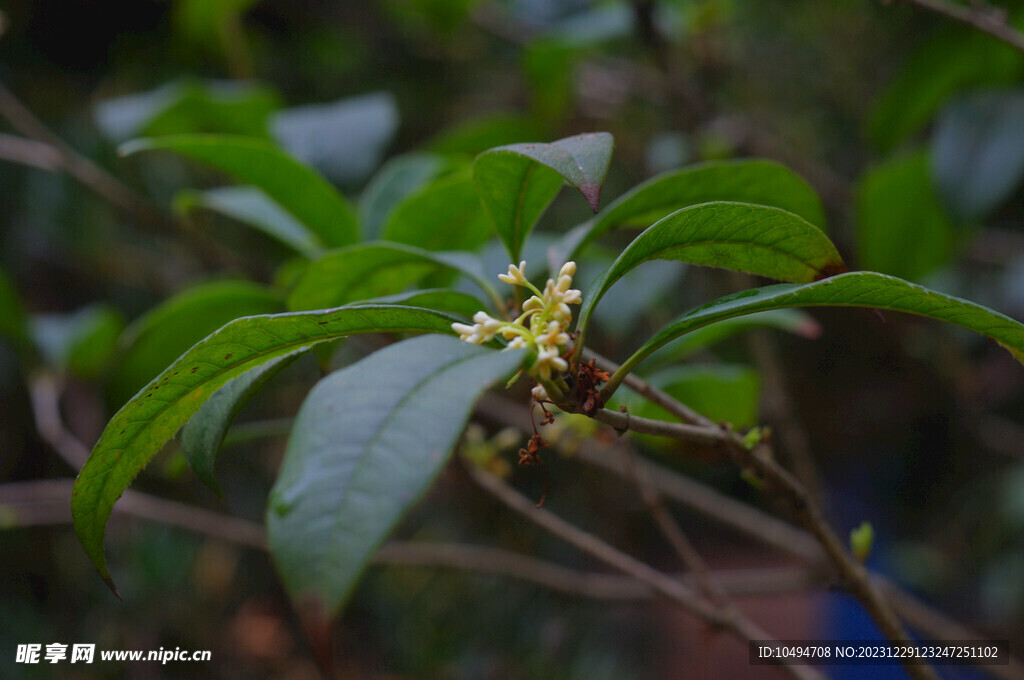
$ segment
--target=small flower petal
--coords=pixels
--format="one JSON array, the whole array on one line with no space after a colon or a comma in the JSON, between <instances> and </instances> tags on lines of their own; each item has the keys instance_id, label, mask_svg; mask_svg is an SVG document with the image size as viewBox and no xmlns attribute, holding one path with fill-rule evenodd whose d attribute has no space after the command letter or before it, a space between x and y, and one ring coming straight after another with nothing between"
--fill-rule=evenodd
<instances>
[{"instance_id":1,"label":"small flower petal","mask_svg":"<svg viewBox=\"0 0 1024 680\"><path fill-rule=\"evenodd\" d=\"M526 261L521 261L518 267L510 264L506 274L499 274L498 277L501 281L514 285L522 285L526 283L525 271Z\"/></svg>"},{"instance_id":2,"label":"small flower petal","mask_svg":"<svg viewBox=\"0 0 1024 680\"><path fill-rule=\"evenodd\" d=\"M580 290L576 289L568 289L562 297L562 302L566 304L580 304L582 300L582 294Z\"/></svg>"},{"instance_id":3,"label":"small flower petal","mask_svg":"<svg viewBox=\"0 0 1024 680\"><path fill-rule=\"evenodd\" d=\"M522 307L524 312L539 310L543 308L544 304L542 299L535 295L530 298L524 302Z\"/></svg>"}]
</instances>

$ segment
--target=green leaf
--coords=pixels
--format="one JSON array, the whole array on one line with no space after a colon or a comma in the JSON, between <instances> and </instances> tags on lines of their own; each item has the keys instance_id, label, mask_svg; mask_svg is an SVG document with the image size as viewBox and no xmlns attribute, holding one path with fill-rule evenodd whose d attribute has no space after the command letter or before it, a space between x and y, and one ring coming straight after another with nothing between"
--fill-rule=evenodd
<instances>
[{"instance_id":1,"label":"green leaf","mask_svg":"<svg viewBox=\"0 0 1024 680\"><path fill-rule=\"evenodd\" d=\"M857 239L859 263L862 267L917 281L948 262L953 252L955 240L954 227L939 201L932 184L927 153L895 157L867 171L860 181L857 194Z\"/></svg>"},{"instance_id":2,"label":"green leaf","mask_svg":"<svg viewBox=\"0 0 1024 680\"><path fill-rule=\"evenodd\" d=\"M966 86L1009 83L1018 79L1024 67L1024 57L1012 47L981 33L958 27L943 31L927 42L907 62L880 98L869 120L869 136L882 151L889 150L923 127L949 98Z\"/></svg>"},{"instance_id":3,"label":"green leaf","mask_svg":"<svg viewBox=\"0 0 1024 680\"><path fill-rule=\"evenodd\" d=\"M434 153L447 154L467 154L473 156L493 147L523 142L544 137L544 129L534 118L512 113L495 113L474 117L455 124L444 130L426 144L424 148Z\"/></svg>"},{"instance_id":4,"label":"green leaf","mask_svg":"<svg viewBox=\"0 0 1024 680\"><path fill-rule=\"evenodd\" d=\"M486 309L487 305L474 296L459 291L447 289L424 289L411 291L353 302L349 306L360 304L397 304L420 307L455 313L463 317L470 318L478 311Z\"/></svg>"},{"instance_id":5,"label":"green leaf","mask_svg":"<svg viewBox=\"0 0 1024 680\"><path fill-rule=\"evenodd\" d=\"M325 248L321 239L258 188L245 186L219 188L205 191L185 190L175 197L175 208L182 213L201 208L216 212L253 227L307 257L313 257Z\"/></svg>"},{"instance_id":6,"label":"green leaf","mask_svg":"<svg viewBox=\"0 0 1024 680\"><path fill-rule=\"evenodd\" d=\"M1019 186L1024 175L1024 137L1020 134L1024 121L1024 92L1003 90L976 93L948 104L936 123L932 141L932 169L938 191L944 202L959 220L967 222L984 219L1004 203ZM922 241L928 237L921 234Z\"/></svg>"},{"instance_id":7,"label":"green leaf","mask_svg":"<svg viewBox=\"0 0 1024 680\"><path fill-rule=\"evenodd\" d=\"M690 332L674 340L657 352L655 356L659 363L676 362L735 335L760 328L772 328L811 339L817 338L821 332L820 325L809 315L796 309L776 309L725 320Z\"/></svg>"},{"instance_id":8,"label":"green leaf","mask_svg":"<svg viewBox=\"0 0 1024 680\"><path fill-rule=\"evenodd\" d=\"M270 550L287 590L302 615L330 619L340 610L370 557L408 508L416 502L446 463L481 392L511 375L525 360L523 351L495 351L443 337L427 336L392 345L322 380L309 394L297 416L277 482L272 490L267 513L267 533Z\"/></svg>"},{"instance_id":9,"label":"green leaf","mask_svg":"<svg viewBox=\"0 0 1024 680\"><path fill-rule=\"evenodd\" d=\"M778 208L738 203L716 202L692 206L675 212L645 230L622 252L613 264L587 289L577 328L584 330L595 306L607 290L626 273L643 262L654 259L673 259L701 265L727 268L785 281L807 282L844 269L843 262L833 245L821 230L797 215Z\"/></svg>"},{"instance_id":10,"label":"green leaf","mask_svg":"<svg viewBox=\"0 0 1024 680\"><path fill-rule=\"evenodd\" d=\"M76 533L104 579L113 587L103 550L105 527L115 502L135 477L161 448L221 386L246 372L275 359L306 350L320 343L355 334L390 332L418 332L451 333L450 323L459 319L438 311L393 305L341 307L317 312L303 312L255 316L236 319L194 346L146 386L113 417L104 430L75 482L72 498L72 512Z\"/></svg>"},{"instance_id":11,"label":"green leaf","mask_svg":"<svg viewBox=\"0 0 1024 680\"><path fill-rule=\"evenodd\" d=\"M2 270L0 270L0 337L7 337L12 343L14 348L25 358L31 357L35 352L29 331L28 321L16 290Z\"/></svg>"},{"instance_id":12,"label":"green leaf","mask_svg":"<svg viewBox=\"0 0 1024 680\"><path fill-rule=\"evenodd\" d=\"M594 212L598 212L601 188L609 166L614 142L611 134L604 132L586 133L562 139L548 144L539 143L516 144L491 149L488 153L509 153L518 155L544 165L557 172L571 184L579 189Z\"/></svg>"},{"instance_id":13,"label":"green leaf","mask_svg":"<svg viewBox=\"0 0 1024 680\"><path fill-rule=\"evenodd\" d=\"M430 250L475 250L489 239L492 233L492 227L477 193L469 171L442 177L428 184L404 199L393 210L382 231L384 240L411 245Z\"/></svg>"},{"instance_id":14,"label":"green leaf","mask_svg":"<svg viewBox=\"0 0 1024 680\"><path fill-rule=\"evenodd\" d=\"M219 495L222 495L215 477L214 470L225 436L235 419L252 398L257 393L274 377L297 358L298 353L273 359L248 371L226 383L206 401L181 430L180 437L181 452L198 478Z\"/></svg>"},{"instance_id":15,"label":"green leaf","mask_svg":"<svg viewBox=\"0 0 1024 680\"><path fill-rule=\"evenodd\" d=\"M624 275L608 290L603 299L603 304L595 308L593 320L606 336L616 339L623 339L632 335L638 326L656 309L676 296L686 273L687 265L681 262L656 260L634 269ZM582 262L575 278L579 281L591 281L614 261L618 253L613 251L606 259L604 249L593 248Z\"/></svg>"},{"instance_id":16,"label":"green leaf","mask_svg":"<svg viewBox=\"0 0 1024 680\"><path fill-rule=\"evenodd\" d=\"M747 366L728 364L699 364L678 366L656 373L646 378L647 382L716 422L727 422L738 428L757 425L761 392L761 384L757 371ZM672 421L672 416L665 410L638 396L628 401L630 413L638 416Z\"/></svg>"},{"instance_id":17,"label":"green leaf","mask_svg":"<svg viewBox=\"0 0 1024 680\"><path fill-rule=\"evenodd\" d=\"M228 280L203 283L176 294L132 323L121 338L121 354L108 387L108 396L114 405L122 404L145 384L194 344L228 322L239 317L284 311L280 293L247 281Z\"/></svg>"},{"instance_id":18,"label":"green leaf","mask_svg":"<svg viewBox=\"0 0 1024 680\"><path fill-rule=\"evenodd\" d=\"M659 331L628 359L604 389L605 394L611 394L623 377L645 358L660 347L682 335L722 320L773 309L816 306L863 307L909 313L951 323L989 337L1011 352L1018 361L1024 362L1024 326L1016 320L977 304L930 290L894 277L872 272L851 272L804 285L778 285L744 291L724 297L685 314Z\"/></svg>"},{"instance_id":19,"label":"green leaf","mask_svg":"<svg viewBox=\"0 0 1024 680\"><path fill-rule=\"evenodd\" d=\"M339 193L316 171L297 161L276 146L266 141L242 137L222 135L176 135L165 137L135 140L122 145L118 151L124 156L142 151L157 150L170 151L206 163L227 173L246 183L256 186L312 231L328 246L341 246L358 241L359 235L354 211L346 199Z\"/></svg>"},{"instance_id":20,"label":"green leaf","mask_svg":"<svg viewBox=\"0 0 1024 680\"><path fill-rule=\"evenodd\" d=\"M575 259L586 245L612 230L620 228L644 228L671 213L688 206L715 201L730 201L770 206L789 211L824 229L825 218L821 203L815 191L800 177L787 168L773 161L751 159L734 161L710 161L659 175L637 186L615 200L600 215L568 232L559 248L558 263Z\"/></svg>"},{"instance_id":21,"label":"green leaf","mask_svg":"<svg viewBox=\"0 0 1024 680\"><path fill-rule=\"evenodd\" d=\"M236 69L240 66L239 61L249 67L250 56L247 49L246 33L242 19L245 12L255 5L260 0L180 0L174 3L171 17L176 36L198 54L208 55L212 52L216 56L224 56Z\"/></svg>"},{"instance_id":22,"label":"green leaf","mask_svg":"<svg viewBox=\"0 0 1024 680\"><path fill-rule=\"evenodd\" d=\"M588 51L585 47L571 44L562 39L545 37L531 41L524 47L522 57L522 69L524 78L529 88L531 109L536 119L547 121L552 125L563 124L571 112L575 97L574 86L578 63L584 58Z\"/></svg>"},{"instance_id":23,"label":"green leaf","mask_svg":"<svg viewBox=\"0 0 1024 680\"><path fill-rule=\"evenodd\" d=\"M98 303L69 314L36 314L31 321L32 332L36 342L47 362L58 369L67 371L79 377L88 379L97 377L107 369L114 356L118 339L125 325L124 317L116 308Z\"/></svg>"},{"instance_id":24,"label":"green leaf","mask_svg":"<svg viewBox=\"0 0 1024 680\"><path fill-rule=\"evenodd\" d=\"M399 116L397 104L393 96L386 92L376 92L322 104L314 104L282 110L275 115L271 125L275 139L295 157L320 171L334 182L348 186L364 182L381 162L384 152L398 128Z\"/></svg>"},{"instance_id":25,"label":"green leaf","mask_svg":"<svg viewBox=\"0 0 1024 680\"><path fill-rule=\"evenodd\" d=\"M557 195L563 183L563 178L558 172L529 158L507 150L496 149L486 152L477 157L473 166L473 175L480 198L495 224L498 235L505 245L513 262L518 262L526 239L540 217Z\"/></svg>"},{"instance_id":26,"label":"green leaf","mask_svg":"<svg viewBox=\"0 0 1024 680\"><path fill-rule=\"evenodd\" d=\"M120 142L138 136L154 137L168 135L203 133L235 134L269 140L269 117L281 105L277 93L266 87L249 83L187 79L167 84L151 91L123 96L101 102L95 108L94 114L98 126L108 138Z\"/></svg>"},{"instance_id":27,"label":"green leaf","mask_svg":"<svg viewBox=\"0 0 1024 680\"><path fill-rule=\"evenodd\" d=\"M434 252L397 243L373 242L348 247L330 252L310 263L296 283L288 301L289 309L322 309L382 295L396 293L440 267L452 269L467 276L494 298L493 289L486 280L476 257L468 253Z\"/></svg>"},{"instance_id":28,"label":"green leaf","mask_svg":"<svg viewBox=\"0 0 1024 680\"><path fill-rule=\"evenodd\" d=\"M443 172L452 163L444 157L436 154L416 153L396 157L388 161L369 182L360 199L359 210L365 238L370 239L378 238L388 218L393 210L402 200L416 191Z\"/></svg>"}]
</instances>

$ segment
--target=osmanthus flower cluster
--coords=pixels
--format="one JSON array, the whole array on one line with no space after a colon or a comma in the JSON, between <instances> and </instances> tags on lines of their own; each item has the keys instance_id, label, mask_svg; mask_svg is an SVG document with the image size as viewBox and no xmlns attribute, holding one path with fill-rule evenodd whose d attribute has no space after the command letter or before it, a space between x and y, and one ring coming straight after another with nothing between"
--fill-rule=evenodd
<instances>
[{"instance_id":1,"label":"osmanthus flower cluster","mask_svg":"<svg viewBox=\"0 0 1024 680\"><path fill-rule=\"evenodd\" d=\"M522 304L522 314L511 322L494 318L481 310L473 316L474 325L455 323L451 326L463 341L479 344L487 342L500 335L508 341L508 348L528 348L536 357L528 373L540 383L534 389L534 396L540 399L548 400L547 387L561 388L559 374L569 368L564 356L571 347L571 339L567 331L572 321L572 313L569 305L582 303L582 293L571 287L577 264L571 261L561 266L557 279L548 279L543 291L536 288L525 276L526 261L521 261L518 266L509 264L508 272L497 277L504 282L526 288L534 294Z\"/></svg>"}]
</instances>

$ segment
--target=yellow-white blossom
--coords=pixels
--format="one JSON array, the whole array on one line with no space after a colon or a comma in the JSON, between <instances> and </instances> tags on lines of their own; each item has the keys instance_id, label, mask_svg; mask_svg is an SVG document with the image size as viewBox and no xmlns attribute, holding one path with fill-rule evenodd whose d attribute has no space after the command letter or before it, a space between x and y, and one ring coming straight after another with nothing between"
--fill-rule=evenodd
<instances>
[{"instance_id":1,"label":"yellow-white blossom","mask_svg":"<svg viewBox=\"0 0 1024 680\"><path fill-rule=\"evenodd\" d=\"M524 285L527 280L525 276L524 271L526 265L526 261L521 261L518 266L510 264L506 274L499 274L498 277L503 282L513 285Z\"/></svg>"},{"instance_id":2,"label":"yellow-white blossom","mask_svg":"<svg viewBox=\"0 0 1024 680\"><path fill-rule=\"evenodd\" d=\"M576 269L575 262L567 262L560 268L557 278L549 278L542 292L529 282L524 273L526 262L522 260L518 265L510 264L507 273L497 275L501 281L526 288L533 294L522 305L522 314L513 321L505 321L494 318L482 311L474 314L473 325L458 323L452 325L453 330L465 341L477 344L487 342L499 335L509 342L507 348L524 348L532 350L537 356L529 372L536 379L549 383L569 368L566 357L571 349L571 337L567 331L572 322L571 304L580 304L582 300L581 291L571 288ZM534 397L548 401L548 390L539 384L534 390Z\"/></svg>"},{"instance_id":3,"label":"yellow-white blossom","mask_svg":"<svg viewBox=\"0 0 1024 680\"><path fill-rule=\"evenodd\" d=\"M543 346L540 350L536 359L530 373L543 380L551 380L553 371L561 372L567 370L568 366L567 361L560 356L558 348L553 346Z\"/></svg>"}]
</instances>

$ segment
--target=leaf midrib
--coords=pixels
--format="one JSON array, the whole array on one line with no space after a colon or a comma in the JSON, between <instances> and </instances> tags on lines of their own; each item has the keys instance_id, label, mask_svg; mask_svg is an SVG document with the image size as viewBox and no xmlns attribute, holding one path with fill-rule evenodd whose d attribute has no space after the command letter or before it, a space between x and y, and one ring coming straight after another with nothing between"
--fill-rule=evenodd
<instances>
[{"instance_id":1,"label":"leaf midrib","mask_svg":"<svg viewBox=\"0 0 1024 680\"><path fill-rule=\"evenodd\" d=\"M376 447L386 427L398 417L401 407L421 392L424 388L439 376L453 368L467 361L484 356L479 352L474 352L469 355L446 364L442 369L430 375L412 389L407 391L402 398L397 401L394 406L376 429L371 438L367 442L357 464L350 477L349 483L344 486L345 490L349 489L371 456L367 455L368 451Z\"/></svg>"}]
</instances>

